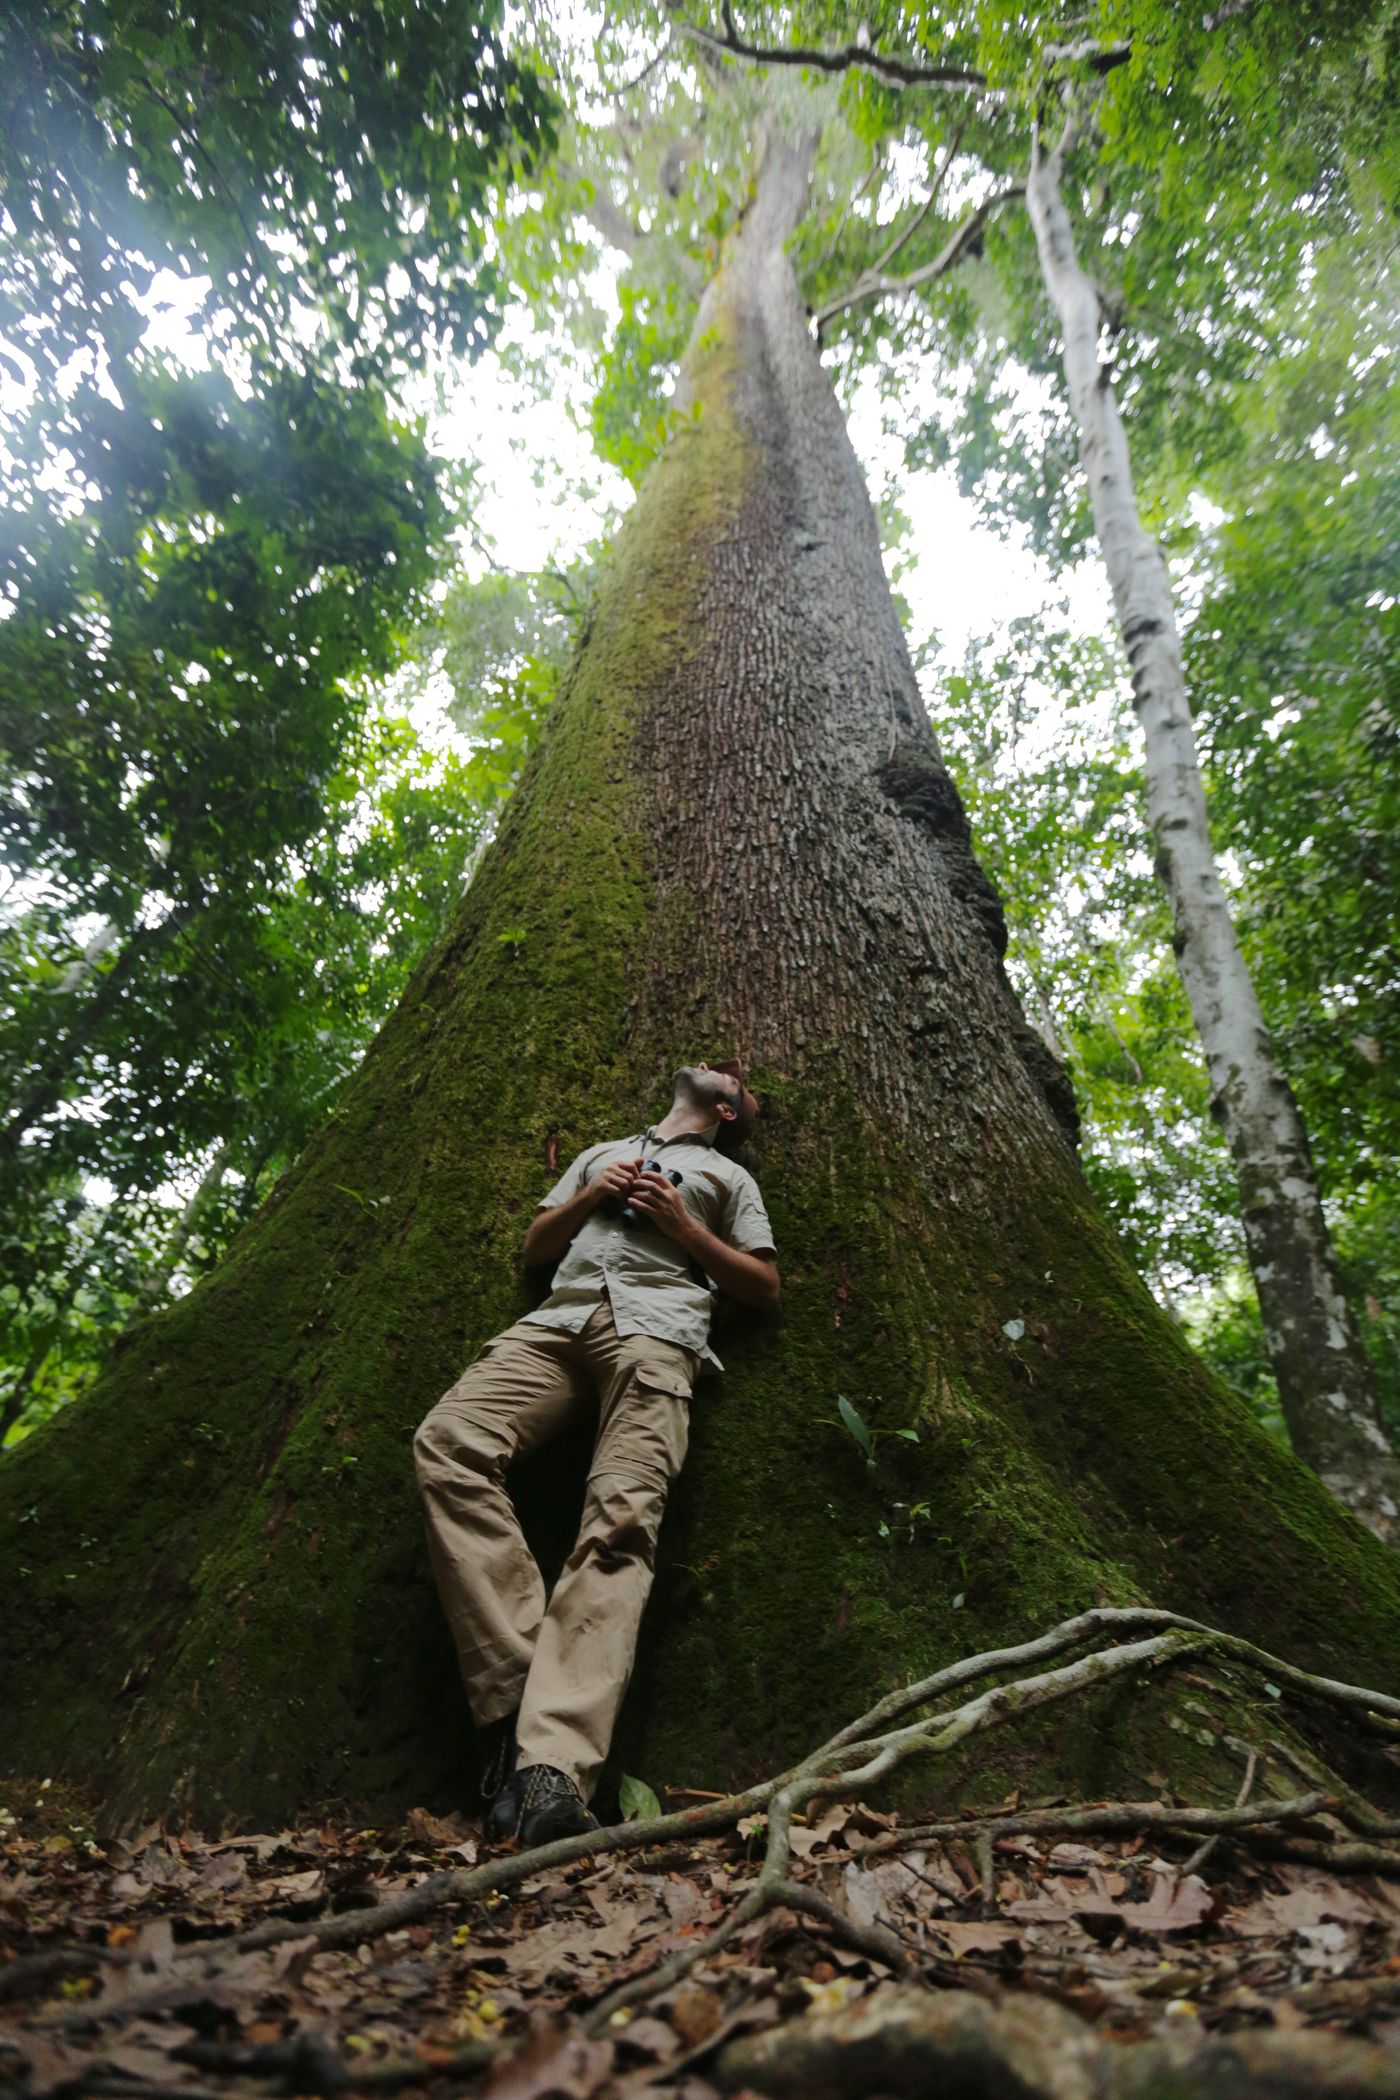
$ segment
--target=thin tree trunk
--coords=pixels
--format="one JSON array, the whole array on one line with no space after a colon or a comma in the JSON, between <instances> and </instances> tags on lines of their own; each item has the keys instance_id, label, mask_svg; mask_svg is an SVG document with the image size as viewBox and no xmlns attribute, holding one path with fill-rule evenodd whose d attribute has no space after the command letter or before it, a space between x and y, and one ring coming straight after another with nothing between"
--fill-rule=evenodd
<instances>
[{"instance_id":1,"label":"thin tree trunk","mask_svg":"<svg viewBox=\"0 0 1400 2100\"><path fill-rule=\"evenodd\" d=\"M141 1285L124 1324L127 1328L159 1307L167 1298L170 1282L209 1203L222 1185L234 1152L236 1140L228 1138L220 1143L199 1182L184 1206L167 1239L158 1261Z\"/></svg>"},{"instance_id":2,"label":"thin tree trunk","mask_svg":"<svg viewBox=\"0 0 1400 2100\"><path fill-rule=\"evenodd\" d=\"M1048 153L1036 135L1026 196L1045 282L1062 322L1066 377L1096 522L1145 740L1148 807L1156 848L1156 870L1173 906L1174 947L1211 1076L1214 1109L1226 1133L1238 1177L1244 1231L1281 1404L1295 1449L1345 1505L1380 1536L1396 1544L1400 1464L1380 1426L1373 1373L1340 1281L1304 1127L1262 1015L1215 864L1168 573L1161 551L1142 526L1136 503L1129 450L1108 367L1099 360L1100 307L1096 288L1079 261L1059 182L1066 140Z\"/></svg>"},{"instance_id":3,"label":"thin tree trunk","mask_svg":"<svg viewBox=\"0 0 1400 2100\"><path fill-rule=\"evenodd\" d=\"M82 955L69 966L55 989L58 995L68 995L79 989L114 946L119 936L119 928L113 921L105 921L90 941L85 945Z\"/></svg>"}]
</instances>

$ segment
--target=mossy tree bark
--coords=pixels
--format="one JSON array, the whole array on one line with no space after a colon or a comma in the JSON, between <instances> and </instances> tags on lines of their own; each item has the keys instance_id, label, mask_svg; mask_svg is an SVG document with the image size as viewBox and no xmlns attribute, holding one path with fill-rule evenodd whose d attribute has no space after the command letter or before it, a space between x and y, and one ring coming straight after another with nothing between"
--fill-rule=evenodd
<instances>
[{"instance_id":1,"label":"mossy tree bark","mask_svg":"<svg viewBox=\"0 0 1400 2100\"><path fill-rule=\"evenodd\" d=\"M282 1815L309 1798L346 1797L383 1811L448 1783L465 1748L465 1717L429 1574L408 1464L411 1430L475 1346L523 1305L517 1250L534 1201L571 1150L656 1113L674 1061L735 1050L750 1058L766 1111L753 1152L782 1253L786 1314L720 1335L728 1376L696 1395L691 1456L675 1496L620 1751L654 1781L722 1787L817 1741L886 1685L1095 1601L1155 1600L1217 1619L1308 1662L1374 1682L1388 1677L1400 1634L1400 1574L1386 1552L1200 1368L1095 1213L1073 1159L1069 1087L1007 988L1001 917L922 711L884 576L871 508L782 249L806 197L807 153L775 146L696 322L677 433L620 536L586 639L531 769L449 935L426 962L325 1130L204 1285L131 1336L102 1383L0 1467L12 1763L94 1779L122 1815L179 1802L205 1817ZM841 1393L883 1432L873 1473L835 1418ZM1043 1767L1093 1782L1069 1728L1040 1744Z\"/></svg>"}]
</instances>

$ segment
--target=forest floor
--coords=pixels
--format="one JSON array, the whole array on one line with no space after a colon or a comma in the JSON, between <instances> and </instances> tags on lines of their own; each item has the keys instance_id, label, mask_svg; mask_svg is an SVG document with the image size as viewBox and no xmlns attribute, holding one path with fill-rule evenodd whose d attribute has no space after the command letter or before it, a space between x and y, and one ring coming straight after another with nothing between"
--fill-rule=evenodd
<instances>
[{"instance_id":1,"label":"forest floor","mask_svg":"<svg viewBox=\"0 0 1400 2100\"><path fill-rule=\"evenodd\" d=\"M446 1901L415 1922L326 1945L315 1925L486 1857L470 1824L415 1811L401 1827L365 1829L338 1822L215 1841L152 1826L129 1841L98 1841L79 1800L36 1786L8 1789L0 1819L0 2089L42 2100L73 2094L227 2096L388 2092L512 2100L612 2100L652 2092L709 2100L721 2093L864 2094L943 2090L933 2071L961 2048L962 2093L1099 2094L1146 2090L1140 2076L1118 2085L1136 2055L1202 2066L1192 2091L1400 2093L1400 1879L1256 1856L1223 1837L1196 1871L1190 1840L1158 1832L1081 1841L1046 1835L921 1839L864 1806L822 1804L793 1829L793 1876L827 1905L829 1919L772 1907L669 1986L609 2013L605 1999L711 1935L753 1885L764 1846L761 1816L719 1836L572 1860L477 1901ZM858 1942L884 1930L908 1953L901 1976ZM258 1949L242 1943L262 1924L288 1935Z\"/></svg>"}]
</instances>

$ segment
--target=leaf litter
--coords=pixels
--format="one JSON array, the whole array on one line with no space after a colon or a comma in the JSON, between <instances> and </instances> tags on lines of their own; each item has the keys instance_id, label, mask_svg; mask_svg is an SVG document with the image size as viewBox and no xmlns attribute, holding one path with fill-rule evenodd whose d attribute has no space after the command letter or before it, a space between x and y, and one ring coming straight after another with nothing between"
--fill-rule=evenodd
<instances>
[{"instance_id":1,"label":"leaf litter","mask_svg":"<svg viewBox=\"0 0 1400 2100\"><path fill-rule=\"evenodd\" d=\"M1341 2030L1400 2049L1400 1878L1349 1874L1224 1848L1202 1875L1163 1855L1161 1833L1084 1843L998 1835L987 1888L971 1842L902 1838L892 1819L858 1804L828 1804L792 1832L799 1877L831 1906L839 1926L781 1907L763 1913L684 1977L589 2031L590 2016L609 1993L713 1933L754 1885L763 1850L761 1818L724 1836L582 1860L542 1872L509 1894L441 1907L425 1921L335 1947L295 1934L261 1950L219 1946L263 1921L307 1922L389 1899L435 1873L489 1856L475 1825L417 1809L395 1827L360 1828L342 1820L216 1840L152 1826L128 1841L96 1839L74 1800L28 1788L0 1818L0 2084L32 2100L96 2093L139 2095L403 2092L482 2094L486 2100L616 2100L661 2090L680 2100L714 2100L721 2047L788 2021L840 2013L890 1986L892 1970L844 1940L838 1923L895 1933L929 1982L1001 2001L1048 1997L1117 2043L1152 2039L1189 2020L1205 2032Z\"/></svg>"}]
</instances>

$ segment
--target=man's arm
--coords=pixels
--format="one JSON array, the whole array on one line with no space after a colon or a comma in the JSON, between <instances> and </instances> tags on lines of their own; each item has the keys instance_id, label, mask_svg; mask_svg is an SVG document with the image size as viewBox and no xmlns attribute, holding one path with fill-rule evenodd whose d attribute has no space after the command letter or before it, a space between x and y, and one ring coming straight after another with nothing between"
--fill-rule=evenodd
<instances>
[{"instance_id":1,"label":"man's arm","mask_svg":"<svg viewBox=\"0 0 1400 2100\"><path fill-rule=\"evenodd\" d=\"M523 1256L526 1267L542 1267L555 1263L561 1258L588 1217L611 1195L627 1201L638 1177L640 1162L622 1161L608 1166L564 1202L536 1213L524 1240Z\"/></svg>"},{"instance_id":2,"label":"man's arm","mask_svg":"<svg viewBox=\"0 0 1400 2100\"><path fill-rule=\"evenodd\" d=\"M676 1188L662 1175L638 1174L628 1200L656 1229L677 1243L705 1272L721 1290L743 1304L762 1310L775 1310L780 1300L781 1286L775 1256L746 1253L717 1236L693 1215Z\"/></svg>"}]
</instances>

